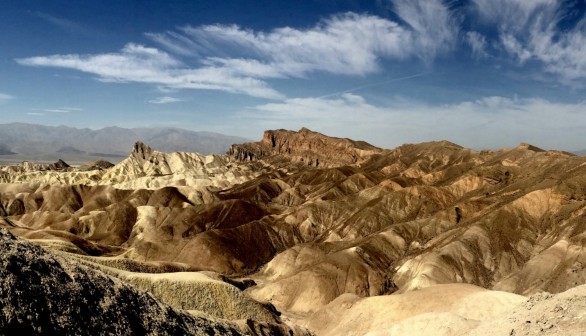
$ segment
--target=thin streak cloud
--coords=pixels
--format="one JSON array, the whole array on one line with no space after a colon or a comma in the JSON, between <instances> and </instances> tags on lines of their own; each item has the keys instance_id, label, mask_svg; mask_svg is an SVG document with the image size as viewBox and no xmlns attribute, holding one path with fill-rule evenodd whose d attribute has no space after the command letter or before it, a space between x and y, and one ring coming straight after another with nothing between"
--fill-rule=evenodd
<instances>
[{"instance_id":1,"label":"thin streak cloud","mask_svg":"<svg viewBox=\"0 0 586 336\"><path fill-rule=\"evenodd\" d=\"M378 86L401 81L412 79L425 76L431 73L429 72L420 73L408 76L390 79L373 83L360 86L341 91L336 92L317 97L320 98L328 98L334 96L340 95L341 94L354 92L359 91L364 89Z\"/></svg>"},{"instance_id":2,"label":"thin streak cloud","mask_svg":"<svg viewBox=\"0 0 586 336\"><path fill-rule=\"evenodd\" d=\"M61 30L70 34L76 34L88 37L94 37L102 34L97 31L89 28L81 24L74 21L48 14L48 13L38 11L30 13L35 17L40 18L40 19Z\"/></svg>"},{"instance_id":3,"label":"thin streak cloud","mask_svg":"<svg viewBox=\"0 0 586 336\"><path fill-rule=\"evenodd\" d=\"M82 109L80 108L64 107L60 107L62 108L45 109L42 111L53 113L69 113L82 111Z\"/></svg>"},{"instance_id":4,"label":"thin streak cloud","mask_svg":"<svg viewBox=\"0 0 586 336\"><path fill-rule=\"evenodd\" d=\"M2 93L0 93L0 103L9 101L15 99L14 97L8 94Z\"/></svg>"},{"instance_id":5,"label":"thin streak cloud","mask_svg":"<svg viewBox=\"0 0 586 336\"><path fill-rule=\"evenodd\" d=\"M184 100L168 96L163 96L165 97L158 97L154 99L148 101L149 103L154 104L167 104L171 103L180 102Z\"/></svg>"}]
</instances>

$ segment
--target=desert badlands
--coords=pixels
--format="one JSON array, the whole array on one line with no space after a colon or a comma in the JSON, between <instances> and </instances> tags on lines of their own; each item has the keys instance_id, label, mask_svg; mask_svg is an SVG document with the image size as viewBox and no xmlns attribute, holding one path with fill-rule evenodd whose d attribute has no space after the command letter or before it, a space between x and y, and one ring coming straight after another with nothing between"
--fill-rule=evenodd
<instances>
[{"instance_id":1,"label":"desert badlands","mask_svg":"<svg viewBox=\"0 0 586 336\"><path fill-rule=\"evenodd\" d=\"M546 151L528 144L497 150L474 151L446 141L408 144L392 149L381 149L361 141L331 137L304 128L298 131L266 130L261 141L233 145L226 155L203 155L186 152L164 153L137 141L128 157L115 165L102 160L74 167L62 161L51 164L26 163L0 166L0 335L496 335L586 335L586 157L560 151Z\"/></svg>"}]
</instances>

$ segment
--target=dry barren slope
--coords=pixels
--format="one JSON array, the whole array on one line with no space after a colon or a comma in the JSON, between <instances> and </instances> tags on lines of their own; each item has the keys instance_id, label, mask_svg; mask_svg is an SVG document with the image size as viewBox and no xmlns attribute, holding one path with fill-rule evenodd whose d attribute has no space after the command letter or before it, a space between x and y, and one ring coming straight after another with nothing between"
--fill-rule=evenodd
<instances>
[{"instance_id":1,"label":"dry barren slope","mask_svg":"<svg viewBox=\"0 0 586 336\"><path fill-rule=\"evenodd\" d=\"M539 293L528 298L510 293L486 290L475 286L464 284L448 284L432 286L423 289L402 294L364 298L349 294L342 295L311 316L307 321L307 325L319 335L441 335L445 336L466 335L493 335L497 336L522 335L582 335L586 327L586 320L583 316L586 305L586 286L582 285L559 294Z\"/></svg>"},{"instance_id":2,"label":"dry barren slope","mask_svg":"<svg viewBox=\"0 0 586 336\"><path fill-rule=\"evenodd\" d=\"M170 265L163 267L155 264L127 263L121 268L121 260L105 258L100 259L81 256L56 250L50 252L34 244L15 237L3 229L0 229L0 302L3 308L0 314L0 333L10 335L21 333L29 335L110 335L167 335L311 335L306 329L282 323L276 310L270 305L263 305L251 299L235 286L244 284L228 280L218 274L190 272L179 272ZM38 241L52 248L58 241ZM121 269L130 266L135 272Z\"/></svg>"}]
</instances>

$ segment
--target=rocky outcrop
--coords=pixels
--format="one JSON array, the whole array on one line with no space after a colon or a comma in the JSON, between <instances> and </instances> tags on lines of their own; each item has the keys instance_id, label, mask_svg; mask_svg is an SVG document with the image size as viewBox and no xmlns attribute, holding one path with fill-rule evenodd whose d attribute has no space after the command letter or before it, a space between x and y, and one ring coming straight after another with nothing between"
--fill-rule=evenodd
<instances>
[{"instance_id":1,"label":"rocky outcrop","mask_svg":"<svg viewBox=\"0 0 586 336\"><path fill-rule=\"evenodd\" d=\"M68 169L66 168L71 168L69 167L71 166L62 160L60 159L56 162L48 165L46 169L48 170L63 171Z\"/></svg>"},{"instance_id":2,"label":"rocky outcrop","mask_svg":"<svg viewBox=\"0 0 586 336\"><path fill-rule=\"evenodd\" d=\"M251 161L279 155L290 159L294 162L311 167L330 167L360 163L370 155L380 152L382 150L363 141L354 141L349 139L330 137L303 127L297 132L280 129L276 130L265 131L262 140L258 142L233 145L228 153L239 161Z\"/></svg>"},{"instance_id":3,"label":"rocky outcrop","mask_svg":"<svg viewBox=\"0 0 586 336\"><path fill-rule=\"evenodd\" d=\"M133 149L130 156L138 160L148 160L151 156L153 153L153 149L142 142L138 141L133 145Z\"/></svg>"},{"instance_id":4,"label":"rocky outcrop","mask_svg":"<svg viewBox=\"0 0 586 336\"><path fill-rule=\"evenodd\" d=\"M80 171L86 171L101 170L105 170L110 168L114 166L115 165L110 162L105 160L96 160L78 167L79 172Z\"/></svg>"}]
</instances>

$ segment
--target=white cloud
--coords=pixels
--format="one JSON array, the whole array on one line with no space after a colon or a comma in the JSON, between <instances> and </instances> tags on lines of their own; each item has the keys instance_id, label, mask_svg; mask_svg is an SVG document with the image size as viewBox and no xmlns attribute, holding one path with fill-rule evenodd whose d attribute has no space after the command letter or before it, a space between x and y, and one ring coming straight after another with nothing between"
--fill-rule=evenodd
<instances>
[{"instance_id":1,"label":"white cloud","mask_svg":"<svg viewBox=\"0 0 586 336\"><path fill-rule=\"evenodd\" d=\"M267 86L265 82L250 77L234 76L228 69L210 66L196 69L187 68L178 60L164 51L135 44L128 44L118 53L114 53L94 55L60 55L46 56L17 59L18 64L33 66L47 66L73 69L97 75L100 80L106 82L135 82L156 84L172 88L203 89L221 90L236 93L243 93L258 97L271 98L279 98L283 96Z\"/></svg>"},{"instance_id":2,"label":"white cloud","mask_svg":"<svg viewBox=\"0 0 586 336\"><path fill-rule=\"evenodd\" d=\"M59 109L46 109L43 111L54 113L68 113L71 111Z\"/></svg>"},{"instance_id":3,"label":"white cloud","mask_svg":"<svg viewBox=\"0 0 586 336\"><path fill-rule=\"evenodd\" d=\"M575 85L586 78L586 24L586 18L583 18L572 27L566 27L562 30L557 26L560 21L569 14L570 6L561 1L549 0L473 0L476 9L481 18L489 22L497 25L499 33L499 41L504 50L514 57L522 64L531 60L536 61L542 65L545 72L555 75L560 82L571 85Z\"/></svg>"},{"instance_id":4,"label":"white cloud","mask_svg":"<svg viewBox=\"0 0 586 336\"><path fill-rule=\"evenodd\" d=\"M171 56L154 48L148 48L140 45L132 44L128 44L118 53L114 53L84 56L75 54L71 55L59 55L35 57L21 59L17 59L17 62L22 65L37 66L46 66L67 68L74 69L98 75L103 81L121 81L148 82L161 80L161 70L170 69L181 64Z\"/></svg>"},{"instance_id":5,"label":"white cloud","mask_svg":"<svg viewBox=\"0 0 586 336\"><path fill-rule=\"evenodd\" d=\"M168 96L164 96L162 97L158 97L154 99L148 101L149 103L156 104L166 104L171 103L184 101L181 99L180 99Z\"/></svg>"},{"instance_id":6,"label":"white cloud","mask_svg":"<svg viewBox=\"0 0 586 336\"><path fill-rule=\"evenodd\" d=\"M548 148L576 150L583 141L586 119L582 117L586 103L571 104L557 103L537 98L529 98L523 99L492 96L476 100L438 106L434 106L415 101L398 100L389 107L374 106L359 95L347 93L335 98L306 98L288 99L281 103L273 103L260 105L242 112L242 117L257 120L254 124L259 130L277 127L295 129L306 127L329 134L365 140L386 148L394 147L401 144L446 139L468 147L483 148L497 148L515 145L522 142L527 142Z\"/></svg>"}]
</instances>

